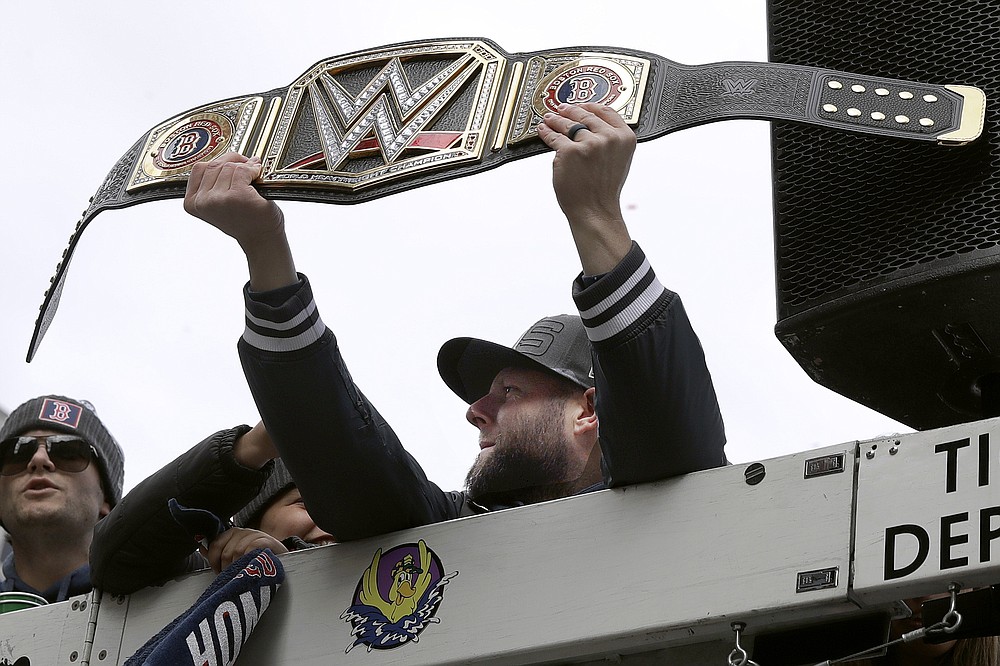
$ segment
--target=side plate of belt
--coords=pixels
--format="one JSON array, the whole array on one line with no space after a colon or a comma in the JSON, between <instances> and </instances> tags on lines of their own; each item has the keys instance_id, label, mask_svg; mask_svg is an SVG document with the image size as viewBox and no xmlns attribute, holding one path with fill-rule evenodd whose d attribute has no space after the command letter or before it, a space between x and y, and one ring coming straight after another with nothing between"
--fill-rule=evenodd
<instances>
[{"instance_id":1,"label":"side plate of belt","mask_svg":"<svg viewBox=\"0 0 1000 666\"><path fill-rule=\"evenodd\" d=\"M264 196L275 199L353 204L493 168L500 164L550 150L535 136L542 115L560 103L602 102L618 111L643 141L694 126L729 119L784 120L902 139L957 146L977 139L983 128L985 94L972 86L926 84L778 63L732 62L686 66L647 52L611 47L576 47L510 55L484 37L404 43L332 57L315 64L288 87L207 104L168 119L142 136L111 170L76 227L42 304L27 357L30 362L55 312L73 250L83 229L99 212L161 199L182 197L192 165L231 150L262 157L263 169L257 185Z\"/></svg>"}]
</instances>

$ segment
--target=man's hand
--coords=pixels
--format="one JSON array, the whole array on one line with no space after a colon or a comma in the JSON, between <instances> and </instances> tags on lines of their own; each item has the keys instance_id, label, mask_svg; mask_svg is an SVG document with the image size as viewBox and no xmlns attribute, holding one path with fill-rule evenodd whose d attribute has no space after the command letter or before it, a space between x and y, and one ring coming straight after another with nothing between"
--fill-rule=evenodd
<instances>
[{"instance_id":1,"label":"man's hand","mask_svg":"<svg viewBox=\"0 0 1000 666\"><path fill-rule=\"evenodd\" d=\"M269 461L280 456L262 421L257 423L252 429L234 441L232 453L235 460L243 466L253 469L260 469Z\"/></svg>"},{"instance_id":2,"label":"man's hand","mask_svg":"<svg viewBox=\"0 0 1000 666\"><path fill-rule=\"evenodd\" d=\"M238 241L241 246L253 245L261 237L265 238L283 232L283 214L276 204L263 198L251 183L260 174L261 164L259 158L247 158L235 152L229 152L210 162L195 163L188 181L184 204L185 212L206 221Z\"/></svg>"},{"instance_id":3,"label":"man's hand","mask_svg":"<svg viewBox=\"0 0 1000 666\"><path fill-rule=\"evenodd\" d=\"M218 574L239 558L257 548L268 548L276 555L289 552L287 548L277 540L265 532L244 528L234 527L222 533L211 542L208 549L199 548L199 552L206 558L214 571Z\"/></svg>"},{"instance_id":4,"label":"man's hand","mask_svg":"<svg viewBox=\"0 0 1000 666\"><path fill-rule=\"evenodd\" d=\"M188 183L184 201L184 211L205 221L237 240L247 257L251 279L251 290L264 291L295 283L298 279L285 234L283 214L274 202L264 199L251 183L260 173L261 166L259 158L247 158L232 151L211 161L194 164Z\"/></svg>"},{"instance_id":5,"label":"man's hand","mask_svg":"<svg viewBox=\"0 0 1000 666\"><path fill-rule=\"evenodd\" d=\"M604 105L587 103L579 105L561 104L557 113L547 113L537 129L539 137L557 152L553 161L553 185L559 205L568 219L586 274L595 275L610 271L631 249L631 240L624 222L620 205L620 194L626 180L636 144L636 136L616 111ZM567 135L578 122L586 128L577 130L572 139Z\"/></svg>"}]
</instances>

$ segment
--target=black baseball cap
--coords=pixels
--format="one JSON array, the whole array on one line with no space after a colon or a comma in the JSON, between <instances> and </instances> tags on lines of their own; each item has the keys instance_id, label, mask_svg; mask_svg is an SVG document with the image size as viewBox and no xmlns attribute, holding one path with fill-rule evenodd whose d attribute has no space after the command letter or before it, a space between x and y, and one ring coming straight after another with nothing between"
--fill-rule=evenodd
<instances>
[{"instance_id":1,"label":"black baseball cap","mask_svg":"<svg viewBox=\"0 0 1000 666\"><path fill-rule=\"evenodd\" d=\"M515 367L539 370L560 376L584 388L595 386L590 343L580 316L563 314L543 318L530 327L511 348L487 341L468 337L455 338L445 343L438 354L438 367L440 375L449 388L470 405L487 394L496 375L506 367Z\"/></svg>"}]
</instances>

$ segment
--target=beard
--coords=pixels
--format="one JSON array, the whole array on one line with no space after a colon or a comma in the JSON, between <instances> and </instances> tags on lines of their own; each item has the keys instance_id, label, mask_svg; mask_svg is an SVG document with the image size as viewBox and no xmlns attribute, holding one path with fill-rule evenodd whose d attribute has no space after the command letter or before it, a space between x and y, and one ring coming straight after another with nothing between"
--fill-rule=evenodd
<instances>
[{"instance_id":1,"label":"beard","mask_svg":"<svg viewBox=\"0 0 1000 666\"><path fill-rule=\"evenodd\" d=\"M564 497L574 492L582 470L571 454L573 444L563 430L564 401L553 401L539 414L519 415L494 438L494 446L480 453L466 477L466 488L469 495L476 502L494 507L534 503Z\"/></svg>"}]
</instances>

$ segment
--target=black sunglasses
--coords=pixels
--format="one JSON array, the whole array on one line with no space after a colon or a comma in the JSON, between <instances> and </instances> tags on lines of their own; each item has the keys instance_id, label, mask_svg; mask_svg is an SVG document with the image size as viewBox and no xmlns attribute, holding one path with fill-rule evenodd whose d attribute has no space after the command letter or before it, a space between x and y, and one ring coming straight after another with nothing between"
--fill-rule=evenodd
<instances>
[{"instance_id":1,"label":"black sunglasses","mask_svg":"<svg viewBox=\"0 0 1000 666\"><path fill-rule=\"evenodd\" d=\"M80 437L73 435L51 435L47 436L27 436L13 437L0 442L0 476L13 476L25 471L31 459L35 454L41 442L44 441L47 455L57 469L61 471L75 473L84 471L97 456L96 449Z\"/></svg>"}]
</instances>

